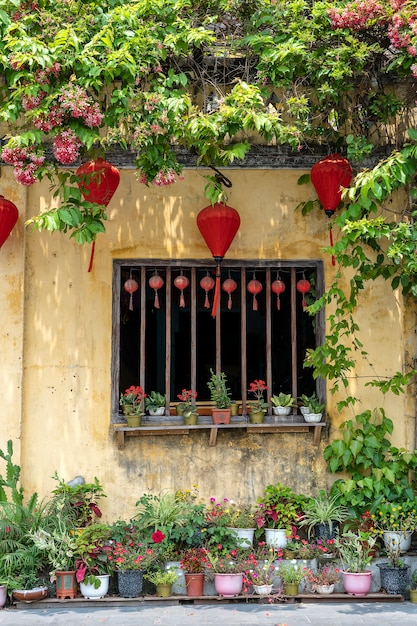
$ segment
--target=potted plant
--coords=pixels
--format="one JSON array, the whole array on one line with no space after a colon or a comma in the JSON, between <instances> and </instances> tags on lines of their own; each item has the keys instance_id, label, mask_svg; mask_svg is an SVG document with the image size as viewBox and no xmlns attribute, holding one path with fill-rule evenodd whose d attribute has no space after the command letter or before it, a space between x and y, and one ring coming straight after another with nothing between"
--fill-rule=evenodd
<instances>
[{"instance_id":1,"label":"potted plant","mask_svg":"<svg viewBox=\"0 0 417 626\"><path fill-rule=\"evenodd\" d=\"M198 412L194 402L197 397L197 392L192 390L188 390L184 388L181 393L177 395L178 398L181 402L181 413L184 419L184 423L188 425L196 425L198 421Z\"/></svg>"},{"instance_id":2,"label":"potted plant","mask_svg":"<svg viewBox=\"0 0 417 626\"><path fill-rule=\"evenodd\" d=\"M401 557L401 546L400 542L393 539L385 545L388 558L388 561L383 563L378 563L377 566L380 570L381 580L381 586L387 594L394 595L404 595L408 586L408 572L410 565L405 563Z\"/></svg>"},{"instance_id":3,"label":"potted plant","mask_svg":"<svg viewBox=\"0 0 417 626\"><path fill-rule=\"evenodd\" d=\"M121 405L129 427L140 427L142 418L144 414L144 402L146 395L141 386L131 386L125 390L125 391L120 397L120 405Z\"/></svg>"},{"instance_id":4,"label":"potted plant","mask_svg":"<svg viewBox=\"0 0 417 626\"><path fill-rule=\"evenodd\" d=\"M60 479L55 471L53 478L59 482L58 486L52 490L53 497L48 505L48 514L53 516L55 511L58 511L65 516L65 523L71 525L75 528L83 528L93 523L97 518L101 518L102 514L99 505L99 500L106 497L104 493L103 488L96 476L93 483L85 483L83 478L76 484L65 483L64 479Z\"/></svg>"},{"instance_id":5,"label":"potted plant","mask_svg":"<svg viewBox=\"0 0 417 626\"><path fill-rule=\"evenodd\" d=\"M221 506L223 515L223 520L227 528L231 530L236 537L236 546L240 548L247 548L252 547L256 523L255 518L255 511L251 504L238 505L233 501L226 498Z\"/></svg>"},{"instance_id":6,"label":"potted plant","mask_svg":"<svg viewBox=\"0 0 417 626\"><path fill-rule=\"evenodd\" d=\"M210 367L210 379L207 383L210 393L211 400L214 406L212 410L213 424L230 423L231 411L230 405L231 403L231 392L227 385L227 377L225 373L221 372L217 374Z\"/></svg>"},{"instance_id":7,"label":"potted plant","mask_svg":"<svg viewBox=\"0 0 417 626\"><path fill-rule=\"evenodd\" d=\"M220 544L217 549L212 549L207 552L207 558L206 569L208 573L214 575L214 583L216 592L221 596L226 598L230 598L240 594L242 590L243 582L243 573L245 565L237 549L232 550L225 552Z\"/></svg>"},{"instance_id":8,"label":"potted plant","mask_svg":"<svg viewBox=\"0 0 417 626\"><path fill-rule=\"evenodd\" d=\"M105 524L98 523L86 527L79 532L76 536L75 561L76 580L80 585L80 591L85 598L92 599L96 599L104 597L108 591L110 575L113 569L110 539L111 535L111 528Z\"/></svg>"},{"instance_id":9,"label":"potted plant","mask_svg":"<svg viewBox=\"0 0 417 626\"><path fill-rule=\"evenodd\" d=\"M119 594L123 597L131 598L139 596L142 590L143 580L143 575L150 566L157 561L159 557L158 546L154 543L142 541L138 536L138 530L129 524L116 525L112 532L117 540L113 540L110 558L111 558L117 573ZM119 534L122 530L122 536Z\"/></svg>"},{"instance_id":10,"label":"potted plant","mask_svg":"<svg viewBox=\"0 0 417 626\"><path fill-rule=\"evenodd\" d=\"M248 392L255 396L255 401L249 402L249 414L251 423L262 423L264 420L264 416L267 410L268 406L267 402L264 399L264 393L267 389L266 381L255 379L249 386Z\"/></svg>"},{"instance_id":11,"label":"potted plant","mask_svg":"<svg viewBox=\"0 0 417 626\"><path fill-rule=\"evenodd\" d=\"M285 548L287 541L287 537L291 532L293 526L297 526L306 502L306 496L297 494L290 488L278 482L276 485L270 485L266 486L262 497L257 499L258 505L258 509L256 515L257 530L255 534L259 537L261 529L265 531L266 543L276 548Z\"/></svg>"},{"instance_id":12,"label":"potted plant","mask_svg":"<svg viewBox=\"0 0 417 626\"><path fill-rule=\"evenodd\" d=\"M414 530L417 526L417 503L415 499L407 499L405 498L400 501L391 502L383 499L373 511L372 518L377 529L383 533L384 546L388 549L390 543L399 548L400 552L404 553L408 551L411 545L411 537Z\"/></svg>"},{"instance_id":13,"label":"potted plant","mask_svg":"<svg viewBox=\"0 0 417 626\"><path fill-rule=\"evenodd\" d=\"M306 573L306 577L310 583L312 590L320 594L326 595L332 593L333 593L335 584L339 581L340 575L340 569L332 565L327 565L315 571L308 569Z\"/></svg>"},{"instance_id":14,"label":"potted plant","mask_svg":"<svg viewBox=\"0 0 417 626\"><path fill-rule=\"evenodd\" d=\"M166 569L158 569L154 571L144 573L144 578L154 584L156 588L156 595L160 597L167 597L171 596L172 586L178 579L178 575L174 569L168 568Z\"/></svg>"},{"instance_id":15,"label":"potted plant","mask_svg":"<svg viewBox=\"0 0 417 626\"><path fill-rule=\"evenodd\" d=\"M272 591L274 582L277 575L277 568L275 564L276 560L280 557L281 551L265 545L263 542L260 542L255 550L251 551L247 559L247 564L245 572L245 578L247 583L252 584L255 592L259 595L269 595Z\"/></svg>"},{"instance_id":16,"label":"potted plant","mask_svg":"<svg viewBox=\"0 0 417 626\"><path fill-rule=\"evenodd\" d=\"M283 580L284 586L284 591L285 595L290 596L294 596L298 594L299 585L301 581L302 581L306 574L304 567L297 564L291 563L281 563L279 570L279 574Z\"/></svg>"},{"instance_id":17,"label":"potted plant","mask_svg":"<svg viewBox=\"0 0 417 626\"><path fill-rule=\"evenodd\" d=\"M203 547L193 547L183 551L180 561L180 566L184 571L187 595L190 596L202 596L203 594L205 569L208 561L207 554L207 550Z\"/></svg>"},{"instance_id":18,"label":"potted plant","mask_svg":"<svg viewBox=\"0 0 417 626\"><path fill-rule=\"evenodd\" d=\"M149 395L145 399L145 407L151 416L161 416L165 414L166 402L166 396L156 391L151 391Z\"/></svg>"},{"instance_id":19,"label":"potted plant","mask_svg":"<svg viewBox=\"0 0 417 626\"><path fill-rule=\"evenodd\" d=\"M272 410L274 415L278 415L285 416L290 414L291 410L295 405L295 401L291 394L280 393L277 395L273 395L271 398L271 402L273 406Z\"/></svg>"},{"instance_id":20,"label":"potted plant","mask_svg":"<svg viewBox=\"0 0 417 626\"><path fill-rule=\"evenodd\" d=\"M417 603L417 569L415 569L412 573L411 578L410 599L411 603Z\"/></svg>"},{"instance_id":21,"label":"potted plant","mask_svg":"<svg viewBox=\"0 0 417 626\"><path fill-rule=\"evenodd\" d=\"M307 527L307 531L309 538L313 531L317 539L325 540L332 539L335 537L339 524L347 520L348 516L348 508L339 504L337 496L330 497L324 490L321 489L317 497L308 499L305 505L300 523L300 527Z\"/></svg>"},{"instance_id":22,"label":"potted plant","mask_svg":"<svg viewBox=\"0 0 417 626\"><path fill-rule=\"evenodd\" d=\"M369 533L348 531L335 538L334 542L334 546L342 563L342 568L343 583L346 591L349 595L364 596L370 591L372 580L372 571L367 568L372 559L371 553L377 538Z\"/></svg>"},{"instance_id":23,"label":"potted plant","mask_svg":"<svg viewBox=\"0 0 417 626\"><path fill-rule=\"evenodd\" d=\"M52 582L56 580L56 593L57 597L62 599L67 598L71 599L76 597L76 585L74 565L74 558L76 547L76 537L73 531L73 528L67 525L64 515L56 510L55 515L49 515L47 519L44 527L30 533L34 544L41 552L43 552L50 567L50 578Z\"/></svg>"},{"instance_id":24,"label":"potted plant","mask_svg":"<svg viewBox=\"0 0 417 626\"><path fill-rule=\"evenodd\" d=\"M301 411L306 422L321 422L322 416L326 404L320 402L318 398L315 393L309 397L301 396L302 401L307 403L301 408L305 409Z\"/></svg>"}]
</instances>

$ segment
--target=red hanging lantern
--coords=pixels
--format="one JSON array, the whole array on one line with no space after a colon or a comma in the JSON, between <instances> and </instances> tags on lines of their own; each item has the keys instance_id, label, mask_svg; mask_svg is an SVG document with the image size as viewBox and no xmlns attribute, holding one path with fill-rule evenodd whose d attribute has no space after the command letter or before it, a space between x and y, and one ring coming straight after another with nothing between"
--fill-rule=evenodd
<instances>
[{"instance_id":1,"label":"red hanging lantern","mask_svg":"<svg viewBox=\"0 0 417 626\"><path fill-rule=\"evenodd\" d=\"M280 295L285 292L286 287L285 283L281 280L277 278L271 285L271 288L273 292L277 295L277 309L280 310Z\"/></svg>"},{"instance_id":2,"label":"red hanging lantern","mask_svg":"<svg viewBox=\"0 0 417 626\"><path fill-rule=\"evenodd\" d=\"M228 294L228 309L231 310L232 308L232 300L231 295L237 288L237 284L235 280L229 277L229 278L224 281L222 285L222 289Z\"/></svg>"},{"instance_id":3,"label":"red hanging lantern","mask_svg":"<svg viewBox=\"0 0 417 626\"><path fill-rule=\"evenodd\" d=\"M257 280L255 278L248 282L247 288L250 293L253 294L253 304L252 308L254 311L258 310L258 302L256 296L262 291L263 287L261 283Z\"/></svg>"},{"instance_id":4,"label":"red hanging lantern","mask_svg":"<svg viewBox=\"0 0 417 626\"><path fill-rule=\"evenodd\" d=\"M240 217L238 212L233 208L221 203L215 203L214 205L206 207L200 211L197 217L197 225L217 265L216 270L216 283L212 311L212 316L215 317L217 312L220 284L220 264L229 247L235 236L240 225Z\"/></svg>"},{"instance_id":5,"label":"red hanging lantern","mask_svg":"<svg viewBox=\"0 0 417 626\"><path fill-rule=\"evenodd\" d=\"M149 286L153 289L155 294L154 301L154 308L159 309L160 307L158 292L159 289L163 287L164 283L164 282L163 278L159 275L157 271L155 271L155 272L150 278L148 282Z\"/></svg>"},{"instance_id":6,"label":"red hanging lantern","mask_svg":"<svg viewBox=\"0 0 417 626\"><path fill-rule=\"evenodd\" d=\"M315 188L320 201L326 214L329 218L333 215L337 207L341 203L342 187L349 187L352 177L352 168L348 160L339 154L332 154L316 162L311 169L311 180ZM333 246L332 230L330 226L330 245ZM335 264L333 256L331 264Z\"/></svg>"},{"instance_id":7,"label":"red hanging lantern","mask_svg":"<svg viewBox=\"0 0 417 626\"><path fill-rule=\"evenodd\" d=\"M18 219L18 210L15 204L10 201L5 199L3 195L0 195L0 249L9 236Z\"/></svg>"},{"instance_id":8,"label":"red hanging lantern","mask_svg":"<svg viewBox=\"0 0 417 626\"><path fill-rule=\"evenodd\" d=\"M303 310L306 306L306 302L304 294L309 292L311 286L309 281L304 278L302 279L301 279L296 283L296 287L299 292L303 294L302 297L302 304Z\"/></svg>"},{"instance_id":9,"label":"red hanging lantern","mask_svg":"<svg viewBox=\"0 0 417 626\"><path fill-rule=\"evenodd\" d=\"M186 307L185 306L185 301L184 297L183 290L187 288L189 284L189 280L186 276L181 274L174 279L174 284L180 291L181 292L180 297L180 301L179 306L182 308Z\"/></svg>"},{"instance_id":10,"label":"red hanging lantern","mask_svg":"<svg viewBox=\"0 0 417 626\"><path fill-rule=\"evenodd\" d=\"M205 291L205 296L204 307L206 308L210 308L210 304L208 296L208 292L215 287L215 283L214 279L210 277L208 273L200 280L200 284L201 288Z\"/></svg>"},{"instance_id":11,"label":"red hanging lantern","mask_svg":"<svg viewBox=\"0 0 417 626\"><path fill-rule=\"evenodd\" d=\"M76 175L79 179L78 186L83 196L86 201L103 205L107 207L119 184L120 180L120 174L117 168L103 159L99 158L96 160L91 160L81 165L76 171ZM95 246L95 239L92 243L92 248L88 272L92 270Z\"/></svg>"},{"instance_id":12,"label":"red hanging lantern","mask_svg":"<svg viewBox=\"0 0 417 626\"><path fill-rule=\"evenodd\" d=\"M130 294L129 309L129 310L133 311L133 293L137 291L139 287L138 282L131 277L125 281L124 286L125 291L129 293Z\"/></svg>"}]
</instances>

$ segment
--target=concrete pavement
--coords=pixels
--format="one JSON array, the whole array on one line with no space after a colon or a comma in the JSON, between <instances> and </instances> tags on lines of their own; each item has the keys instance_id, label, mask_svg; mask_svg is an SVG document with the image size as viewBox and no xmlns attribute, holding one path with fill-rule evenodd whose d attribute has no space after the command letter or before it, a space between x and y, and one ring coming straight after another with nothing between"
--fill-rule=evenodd
<instances>
[{"instance_id":1,"label":"concrete pavement","mask_svg":"<svg viewBox=\"0 0 417 626\"><path fill-rule=\"evenodd\" d=\"M153 605L114 607L105 604L75 608L66 606L61 608L7 608L0 611L0 626L97 626L101 625L110 626L220 626L279 626L283 625L294 626L417 626L417 605L409 602L345 602L338 603L328 602L277 604L224 604L220 605L206 604L198 604L168 605L164 603L151 603Z\"/></svg>"}]
</instances>

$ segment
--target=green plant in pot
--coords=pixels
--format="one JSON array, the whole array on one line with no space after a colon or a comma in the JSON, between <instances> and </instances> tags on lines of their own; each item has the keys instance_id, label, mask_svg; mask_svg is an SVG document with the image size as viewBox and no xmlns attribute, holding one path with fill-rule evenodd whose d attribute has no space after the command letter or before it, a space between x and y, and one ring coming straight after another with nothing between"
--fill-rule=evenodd
<instances>
[{"instance_id":1,"label":"green plant in pot","mask_svg":"<svg viewBox=\"0 0 417 626\"><path fill-rule=\"evenodd\" d=\"M145 399L145 408L149 413L151 415L164 415L165 411L166 403L166 396L156 391L151 391Z\"/></svg>"},{"instance_id":2,"label":"green plant in pot","mask_svg":"<svg viewBox=\"0 0 417 626\"><path fill-rule=\"evenodd\" d=\"M197 397L197 392L192 390L188 390L184 388L181 393L177 395L181 405L181 413L184 419L184 423L190 425L196 425L198 421L198 412L195 404L195 400Z\"/></svg>"},{"instance_id":3,"label":"green plant in pot","mask_svg":"<svg viewBox=\"0 0 417 626\"><path fill-rule=\"evenodd\" d=\"M149 571L144 574L144 578L156 586L156 595L163 597L171 596L172 585L179 579L177 572L173 569L168 568L166 569L157 569L153 571Z\"/></svg>"},{"instance_id":4,"label":"green plant in pot","mask_svg":"<svg viewBox=\"0 0 417 626\"><path fill-rule=\"evenodd\" d=\"M141 386L131 386L125 390L124 394L121 394L120 399L120 405L121 405L129 427L137 427L141 425L142 417L144 414L144 404L146 396Z\"/></svg>"},{"instance_id":5,"label":"green plant in pot","mask_svg":"<svg viewBox=\"0 0 417 626\"><path fill-rule=\"evenodd\" d=\"M106 496L99 480L95 477L93 482L87 483L80 477L68 483L58 477L56 471L53 478L58 481L58 486L52 492L53 496L47 507L49 516L53 516L57 512L64 516L67 525L71 525L75 528L82 528L89 525L102 516L99 506L99 501ZM77 484L72 484L72 482L77 482Z\"/></svg>"},{"instance_id":6,"label":"green plant in pot","mask_svg":"<svg viewBox=\"0 0 417 626\"><path fill-rule=\"evenodd\" d=\"M289 487L285 486L278 482L276 485L269 485L265 487L263 496L257 499L258 505L258 510L255 515L257 527L255 533L258 538L265 532L266 542L276 548L284 548L287 543L287 535L291 532L293 525L295 528L298 524L307 499L307 496L297 494ZM276 536L279 534L271 531L281 531L281 536Z\"/></svg>"},{"instance_id":7,"label":"green plant in pot","mask_svg":"<svg viewBox=\"0 0 417 626\"><path fill-rule=\"evenodd\" d=\"M293 407L295 407L295 401L291 394L286 394L281 392L277 395L273 395L271 398L271 402L273 407L273 413L276 415L281 415L285 416L290 414Z\"/></svg>"},{"instance_id":8,"label":"green plant in pot","mask_svg":"<svg viewBox=\"0 0 417 626\"><path fill-rule=\"evenodd\" d=\"M250 421L253 423L262 423L264 420L264 416L268 408L268 405L264 398L264 393L268 388L265 381L259 379L255 379L249 386L248 392L255 396L255 401L250 402L248 403L249 409Z\"/></svg>"},{"instance_id":9,"label":"green plant in pot","mask_svg":"<svg viewBox=\"0 0 417 626\"><path fill-rule=\"evenodd\" d=\"M231 411L230 405L231 403L231 392L227 384L227 375L223 372L215 373L211 367L210 372L210 378L207 384L214 407L212 411L213 421L215 423L230 423Z\"/></svg>"},{"instance_id":10,"label":"green plant in pot","mask_svg":"<svg viewBox=\"0 0 417 626\"><path fill-rule=\"evenodd\" d=\"M306 572L303 565L299 565L294 563L285 563L281 564L278 572L282 579L284 584L284 591L285 595L297 595L300 582L301 582L306 575Z\"/></svg>"},{"instance_id":11,"label":"green plant in pot","mask_svg":"<svg viewBox=\"0 0 417 626\"><path fill-rule=\"evenodd\" d=\"M343 583L346 591L349 595L364 596L370 591L372 582L372 571L367 568L372 559L371 555L377 538L369 533L359 531L355 533L352 531L347 531L340 536L335 538L334 542L334 546L342 563L342 568Z\"/></svg>"},{"instance_id":12,"label":"green plant in pot","mask_svg":"<svg viewBox=\"0 0 417 626\"><path fill-rule=\"evenodd\" d=\"M348 509L339 503L337 496L330 496L324 490L320 490L318 496L310 499L306 502L300 523L300 527L306 527L309 538L313 532L317 539L326 540L334 538L339 525L348 519Z\"/></svg>"},{"instance_id":13,"label":"green plant in pot","mask_svg":"<svg viewBox=\"0 0 417 626\"><path fill-rule=\"evenodd\" d=\"M78 583L83 583L87 585L93 585L96 590L100 585L100 581L99 576L103 576L111 574L113 570L112 560L109 560L111 532L111 528L106 524L97 523L83 529L76 535L75 562L76 579Z\"/></svg>"}]
</instances>

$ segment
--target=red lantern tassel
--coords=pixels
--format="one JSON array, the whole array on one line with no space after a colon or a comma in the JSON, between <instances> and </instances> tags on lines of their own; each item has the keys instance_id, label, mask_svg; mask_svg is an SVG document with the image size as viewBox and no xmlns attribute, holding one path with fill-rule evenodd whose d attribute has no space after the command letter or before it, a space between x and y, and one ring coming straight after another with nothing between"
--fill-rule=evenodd
<instances>
[{"instance_id":1,"label":"red lantern tassel","mask_svg":"<svg viewBox=\"0 0 417 626\"><path fill-rule=\"evenodd\" d=\"M95 241L92 242L92 247L91 252L89 265L88 269L88 273L92 271L94 256L95 248Z\"/></svg>"},{"instance_id":2,"label":"red lantern tassel","mask_svg":"<svg viewBox=\"0 0 417 626\"><path fill-rule=\"evenodd\" d=\"M228 310L231 310L232 308L232 302L231 293L229 293L228 302Z\"/></svg>"},{"instance_id":3,"label":"red lantern tassel","mask_svg":"<svg viewBox=\"0 0 417 626\"><path fill-rule=\"evenodd\" d=\"M204 307L206 308L210 308L210 304L208 296L208 292L206 290L205 295Z\"/></svg>"},{"instance_id":4,"label":"red lantern tassel","mask_svg":"<svg viewBox=\"0 0 417 626\"><path fill-rule=\"evenodd\" d=\"M181 291L180 299L180 303L179 304L180 308L185 308L185 301L183 293L183 291Z\"/></svg>"},{"instance_id":5,"label":"red lantern tassel","mask_svg":"<svg viewBox=\"0 0 417 626\"><path fill-rule=\"evenodd\" d=\"M129 310L132 311L133 311L133 294L131 291L130 295L129 306Z\"/></svg>"},{"instance_id":6,"label":"red lantern tassel","mask_svg":"<svg viewBox=\"0 0 417 626\"><path fill-rule=\"evenodd\" d=\"M330 232L329 230L330 238L330 246L333 247L333 238L332 229L330 226ZM332 257L332 265L335 266L335 258L333 254Z\"/></svg>"},{"instance_id":7,"label":"red lantern tassel","mask_svg":"<svg viewBox=\"0 0 417 626\"><path fill-rule=\"evenodd\" d=\"M158 292L155 290L154 307L154 308L159 309L160 307Z\"/></svg>"},{"instance_id":8,"label":"red lantern tassel","mask_svg":"<svg viewBox=\"0 0 417 626\"><path fill-rule=\"evenodd\" d=\"M217 265L216 270L216 280L214 296L212 310L212 314L211 312L212 317L216 317L217 310L218 306L218 302L220 287L220 276L221 278L220 269L220 265Z\"/></svg>"},{"instance_id":9,"label":"red lantern tassel","mask_svg":"<svg viewBox=\"0 0 417 626\"><path fill-rule=\"evenodd\" d=\"M258 309L258 302L255 294L254 293L253 300L253 311L257 311Z\"/></svg>"},{"instance_id":10,"label":"red lantern tassel","mask_svg":"<svg viewBox=\"0 0 417 626\"><path fill-rule=\"evenodd\" d=\"M278 293L277 298L277 310L279 311L281 307L280 306L280 297Z\"/></svg>"}]
</instances>

